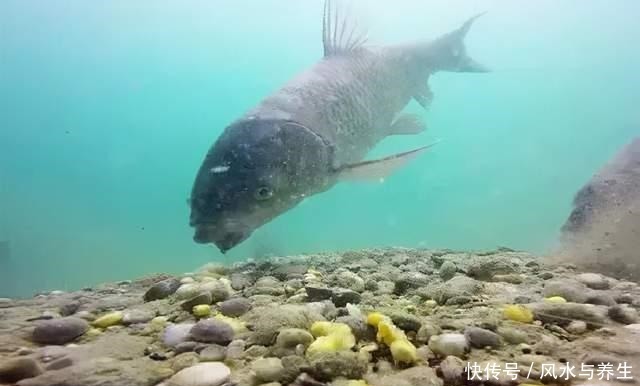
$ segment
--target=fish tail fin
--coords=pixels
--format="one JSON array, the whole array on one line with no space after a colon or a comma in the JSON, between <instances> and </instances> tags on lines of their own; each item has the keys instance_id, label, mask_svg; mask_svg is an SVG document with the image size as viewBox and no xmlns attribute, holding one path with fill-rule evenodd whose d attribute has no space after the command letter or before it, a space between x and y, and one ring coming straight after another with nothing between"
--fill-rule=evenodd
<instances>
[{"instance_id":1,"label":"fish tail fin","mask_svg":"<svg viewBox=\"0 0 640 386\"><path fill-rule=\"evenodd\" d=\"M442 36L429 44L426 55L430 65L436 70L452 72L490 72L488 68L472 59L467 53L464 40L468 32L472 25L479 17L483 16L486 12L482 12L470 18L457 29Z\"/></svg>"}]
</instances>

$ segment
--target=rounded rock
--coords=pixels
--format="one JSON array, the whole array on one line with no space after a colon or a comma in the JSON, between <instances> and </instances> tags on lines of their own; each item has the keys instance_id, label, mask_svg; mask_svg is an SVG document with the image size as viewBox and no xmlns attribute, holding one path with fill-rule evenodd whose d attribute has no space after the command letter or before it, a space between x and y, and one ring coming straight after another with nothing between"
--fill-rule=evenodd
<instances>
[{"instance_id":1,"label":"rounded rock","mask_svg":"<svg viewBox=\"0 0 640 386\"><path fill-rule=\"evenodd\" d=\"M288 328L280 331L277 337L276 341L276 345L280 347L287 348L295 348L299 344L303 344L306 348L314 340L313 336L307 331L303 329L292 328Z\"/></svg>"},{"instance_id":2,"label":"rounded rock","mask_svg":"<svg viewBox=\"0 0 640 386\"><path fill-rule=\"evenodd\" d=\"M442 265L439 270L439 274L441 278L443 281L447 281L453 278L455 275L457 271L457 267L456 266L453 262L449 261L445 261Z\"/></svg>"},{"instance_id":3,"label":"rounded rock","mask_svg":"<svg viewBox=\"0 0 640 386\"><path fill-rule=\"evenodd\" d=\"M244 298L233 298L224 301L218 304L220 312L225 316L234 317L238 317L243 315L249 311L251 303L248 299Z\"/></svg>"},{"instance_id":4,"label":"rounded rock","mask_svg":"<svg viewBox=\"0 0 640 386\"><path fill-rule=\"evenodd\" d=\"M608 279L603 276L599 274L593 273L582 273L576 277L577 280L592 289L599 290L605 290L610 288L610 283Z\"/></svg>"},{"instance_id":5,"label":"rounded rock","mask_svg":"<svg viewBox=\"0 0 640 386\"><path fill-rule=\"evenodd\" d=\"M170 278L159 282L155 284L145 293L143 297L146 302L163 299L175 293L181 285L180 281L174 278Z\"/></svg>"},{"instance_id":6,"label":"rounded rock","mask_svg":"<svg viewBox=\"0 0 640 386\"><path fill-rule=\"evenodd\" d=\"M67 317L63 318L53 319L38 322L32 334L32 338L36 343L60 345L68 343L74 340L85 333L89 329L89 325L85 320L74 317Z\"/></svg>"},{"instance_id":7,"label":"rounded rock","mask_svg":"<svg viewBox=\"0 0 640 386\"><path fill-rule=\"evenodd\" d=\"M182 343L186 342L189 338L190 332L194 325L195 324L189 323L184 324L172 324L166 327L163 334L162 339L163 343L167 346L171 347L175 347Z\"/></svg>"},{"instance_id":8,"label":"rounded rock","mask_svg":"<svg viewBox=\"0 0 640 386\"><path fill-rule=\"evenodd\" d=\"M219 320L213 319L206 319L198 322L191 328L190 335L197 341L207 343L213 343L223 345L228 345L233 340L234 332L233 328L228 324Z\"/></svg>"},{"instance_id":9,"label":"rounded rock","mask_svg":"<svg viewBox=\"0 0 640 386\"><path fill-rule=\"evenodd\" d=\"M588 327L586 322L579 320L575 320L571 322L570 322L566 329L569 333L578 335L586 332Z\"/></svg>"},{"instance_id":10,"label":"rounded rock","mask_svg":"<svg viewBox=\"0 0 640 386\"><path fill-rule=\"evenodd\" d=\"M435 354L445 357L450 355L458 357L462 357L469 349L469 345L465 336L457 333L446 333L440 335L432 336L429 341L428 346Z\"/></svg>"},{"instance_id":11,"label":"rounded rock","mask_svg":"<svg viewBox=\"0 0 640 386\"><path fill-rule=\"evenodd\" d=\"M12 384L26 378L32 378L42 374L43 371L35 360L28 358L17 358L4 361L4 363L0 364L0 383L10 383Z\"/></svg>"},{"instance_id":12,"label":"rounded rock","mask_svg":"<svg viewBox=\"0 0 640 386\"><path fill-rule=\"evenodd\" d=\"M206 347L200 353L200 360L204 362L216 362L223 361L226 357L227 352L227 348L219 345L214 344Z\"/></svg>"},{"instance_id":13,"label":"rounded rock","mask_svg":"<svg viewBox=\"0 0 640 386\"><path fill-rule=\"evenodd\" d=\"M210 292L204 291L189 299L181 303L181 308L187 312L191 312L195 306L202 305L210 305L212 302L212 297Z\"/></svg>"},{"instance_id":14,"label":"rounded rock","mask_svg":"<svg viewBox=\"0 0 640 386\"><path fill-rule=\"evenodd\" d=\"M171 377L167 382L167 386L218 386L222 385L229 380L231 373L230 369L222 363L218 362L204 362L181 370Z\"/></svg>"},{"instance_id":15,"label":"rounded rock","mask_svg":"<svg viewBox=\"0 0 640 386\"><path fill-rule=\"evenodd\" d=\"M634 309L626 305L618 305L608 308L608 316L613 320L620 323L625 324L635 324L638 320L638 312Z\"/></svg>"},{"instance_id":16,"label":"rounded rock","mask_svg":"<svg viewBox=\"0 0 640 386\"><path fill-rule=\"evenodd\" d=\"M465 337L471 345L476 348L492 347L493 348L501 346L501 339L499 335L489 330L477 327L467 327L464 332Z\"/></svg>"},{"instance_id":17,"label":"rounded rock","mask_svg":"<svg viewBox=\"0 0 640 386\"><path fill-rule=\"evenodd\" d=\"M274 382L279 381L282 377L285 371L280 358L263 358L257 360L253 363L251 367L257 379L263 383L270 382Z\"/></svg>"},{"instance_id":18,"label":"rounded rock","mask_svg":"<svg viewBox=\"0 0 640 386\"><path fill-rule=\"evenodd\" d=\"M150 321L155 317L155 313L151 311L143 310L132 310L130 311L125 311L122 321L123 324L126 325L146 323Z\"/></svg>"}]
</instances>

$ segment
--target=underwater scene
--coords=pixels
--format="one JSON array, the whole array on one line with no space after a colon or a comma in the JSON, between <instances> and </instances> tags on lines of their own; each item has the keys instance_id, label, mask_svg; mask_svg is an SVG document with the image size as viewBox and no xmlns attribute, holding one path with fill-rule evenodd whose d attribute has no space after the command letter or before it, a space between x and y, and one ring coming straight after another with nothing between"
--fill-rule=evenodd
<instances>
[{"instance_id":1,"label":"underwater scene","mask_svg":"<svg viewBox=\"0 0 640 386\"><path fill-rule=\"evenodd\" d=\"M591 386L636 384L640 370L640 100L639 2L635 0L397 0L219 0L155 1L1 0L0 5L0 386L501 386L562 385Z\"/></svg>"}]
</instances>

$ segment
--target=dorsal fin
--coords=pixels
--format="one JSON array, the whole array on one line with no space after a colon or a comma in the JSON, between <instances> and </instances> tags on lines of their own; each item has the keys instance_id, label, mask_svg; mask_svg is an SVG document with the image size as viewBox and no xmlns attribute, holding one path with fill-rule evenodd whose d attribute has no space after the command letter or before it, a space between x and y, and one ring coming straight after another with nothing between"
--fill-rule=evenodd
<instances>
[{"instance_id":1,"label":"dorsal fin","mask_svg":"<svg viewBox=\"0 0 640 386\"><path fill-rule=\"evenodd\" d=\"M358 50L366 43L367 39L366 33L357 34L357 25L354 23L348 34L347 31L351 22L347 14L341 21L337 8L334 16L332 13L331 0L325 0L323 18L323 35L324 57L350 53Z\"/></svg>"}]
</instances>

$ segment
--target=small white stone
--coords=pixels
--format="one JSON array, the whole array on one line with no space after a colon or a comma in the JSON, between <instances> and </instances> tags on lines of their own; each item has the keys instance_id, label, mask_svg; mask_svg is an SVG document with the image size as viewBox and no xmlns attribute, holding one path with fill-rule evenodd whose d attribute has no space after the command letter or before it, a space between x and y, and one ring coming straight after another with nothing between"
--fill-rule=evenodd
<instances>
[{"instance_id":1,"label":"small white stone","mask_svg":"<svg viewBox=\"0 0 640 386\"><path fill-rule=\"evenodd\" d=\"M462 357L469 349L469 345L465 336L461 334L453 333L448 333L434 336L429 339L428 347L435 353L444 357L451 355L458 357Z\"/></svg>"},{"instance_id":2,"label":"small white stone","mask_svg":"<svg viewBox=\"0 0 640 386\"><path fill-rule=\"evenodd\" d=\"M167 383L168 386L219 386L228 381L231 373L230 369L222 363L218 362L207 362L198 364L180 371L170 378Z\"/></svg>"}]
</instances>

